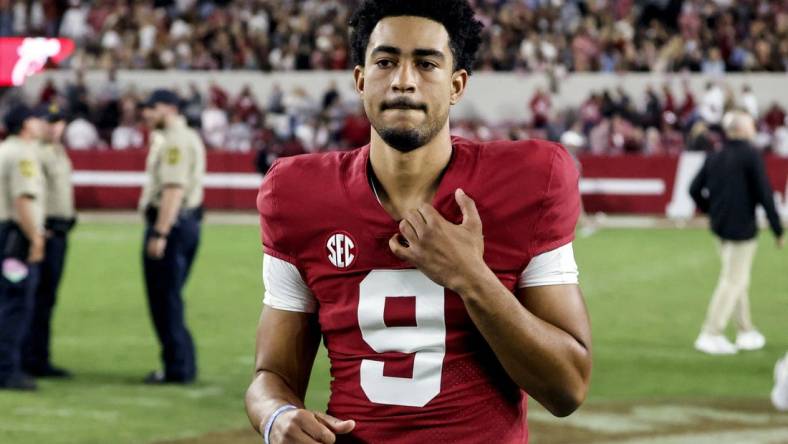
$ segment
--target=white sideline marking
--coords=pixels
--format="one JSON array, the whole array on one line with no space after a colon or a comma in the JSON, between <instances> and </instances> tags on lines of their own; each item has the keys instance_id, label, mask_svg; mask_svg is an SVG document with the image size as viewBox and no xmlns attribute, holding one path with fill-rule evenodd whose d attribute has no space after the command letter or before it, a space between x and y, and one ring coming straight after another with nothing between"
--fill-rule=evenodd
<instances>
[{"instance_id":1,"label":"white sideline marking","mask_svg":"<svg viewBox=\"0 0 788 444\"><path fill-rule=\"evenodd\" d=\"M184 392L183 392L186 397L192 399L201 399L211 397L221 396L224 392L224 388L217 386L211 386L213 387L208 387L196 389L190 389Z\"/></svg>"},{"instance_id":2,"label":"white sideline marking","mask_svg":"<svg viewBox=\"0 0 788 444\"><path fill-rule=\"evenodd\" d=\"M774 421L781 425L788 425L788 416L766 413L737 412L732 410L698 406L658 405L650 406L636 406L627 413L597 412L591 406L588 411L582 409L574 415L558 420L542 409L535 409L529 412L528 417L529 421L562 424L599 433L613 434L622 433L657 432L673 426L688 426L713 422L751 426L764 426Z\"/></svg>"},{"instance_id":3,"label":"white sideline marking","mask_svg":"<svg viewBox=\"0 0 788 444\"><path fill-rule=\"evenodd\" d=\"M83 348L86 346L106 346L107 342L107 338L104 336L89 335L79 336L68 336L64 335L57 338L58 346L73 347ZM136 336L112 336L112 344L116 346L119 345L133 345L150 344L149 340Z\"/></svg>"},{"instance_id":4,"label":"white sideline marking","mask_svg":"<svg viewBox=\"0 0 788 444\"><path fill-rule=\"evenodd\" d=\"M172 406L172 403L165 399L160 398L140 397L132 398L114 397L110 399L112 403L117 405L136 406L151 408L155 408L168 407Z\"/></svg>"},{"instance_id":5,"label":"white sideline marking","mask_svg":"<svg viewBox=\"0 0 788 444\"><path fill-rule=\"evenodd\" d=\"M147 177L145 173L141 172L117 171L101 171L82 170L76 171L72 174L72 181L75 186L132 187L141 187L146 183ZM231 189L238 189L257 190L260 186L262 179L262 175L255 173L206 173L203 183L206 188Z\"/></svg>"},{"instance_id":6,"label":"white sideline marking","mask_svg":"<svg viewBox=\"0 0 788 444\"><path fill-rule=\"evenodd\" d=\"M689 443L696 444L785 444L788 436L788 428L772 428L768 429L725 431L663 435L649 438L624 440L615 440L606 442L609 444L685 444Z\"/></svg>"},{"instance_id":7,"label":"white sideline marking","mask_svg":"<svg viewBox=\"0 0 788 444\"><path fill-rule=\"evenodd\" d=\"M116 422L120 416L119 412L115 411L97 410L91 410L60 408L57 409L41 407L18 407L12 412L17 415L28 416L62 417L62 418L81 417L107 422Z\"/></svg>"},{"instance_id":8,"label":"white sideline marking","mask_svg":"<svg viewBox=\"0 0 788 444\"><path fill-rule=\"evenodd\" d=\"M39 425L29 425L17 422L13 423L0 423L0 432L14 432L37 433L49 433L54 430L56 430L54 426L47 427L43 427Z\"/></svg>"},{"instance_id":9,"label":"white sideline marking","mask_svg":"<svg viewBox=\"0 0 788 444\"><path fill-rule=\"evenodd\" d=\"M666 189L665 182L661 179L641 179L597 178L582 178L580 182L580 190L582 194L600 194L623 195L655 195L659 196L664 194Z\"/></svg>"}]
</instances>

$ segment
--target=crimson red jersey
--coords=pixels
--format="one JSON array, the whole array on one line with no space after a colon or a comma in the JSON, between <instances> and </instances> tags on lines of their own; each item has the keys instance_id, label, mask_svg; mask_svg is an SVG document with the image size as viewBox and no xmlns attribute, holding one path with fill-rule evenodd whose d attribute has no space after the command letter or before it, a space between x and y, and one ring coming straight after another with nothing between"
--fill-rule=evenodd
<instances>
[{"instance_id":1,"label":"crimson red jersey","mask_svg":"<svg viewBox=\"0 0 788 444\"><path fill-rule=\"evenodd\" d=\"M352 151L305 155L279 159L268 172L258 197L264 252L295 265L318 302L319 322L331 363L331 395L327 412L339 418L356 420L357 426L350 436L337 436L339 443L527 443L525 393L511 380L471 320L459 295L434 283L409 263L401 261L389 250L388 241L399 227L377 200L368 180L369 146ZM453 154L439 185L433 205L447 220L460 224L462 217L453 192L460 187L475 201L483 224L485 261L507 288L514 292L518 278L533 257L572 242L579 211L578 174L571 156L559 145L543 141L500 142L480 143L453 137Z\"/></svg>"}]
</instances>

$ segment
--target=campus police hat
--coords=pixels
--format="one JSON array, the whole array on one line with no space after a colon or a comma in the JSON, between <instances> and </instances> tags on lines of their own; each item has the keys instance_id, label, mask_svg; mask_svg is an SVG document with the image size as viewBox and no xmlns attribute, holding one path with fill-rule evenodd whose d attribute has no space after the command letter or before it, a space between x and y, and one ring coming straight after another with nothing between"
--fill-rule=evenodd
<instances>
[{"instance_id":1,"label":"campus police hat","mask_svg":"<svg viewBox=\"0 0 788 444\"><path fill-rule=\"evenodd\" d=\"M63 120L66 120L66 115L63 109L56 103L50 103L48 104L42 104L38 106L35 110L36 114L44 118L50 122L55 122Z\"/></svg>"},{"instance_id":2,"label":"campus police hat","mask_svg":"<svg viewBox=\"0 0 788 444\"><path fill-rule=\"evenodd\" d=\"M148 98L142 105L144 107L154 107L157 103L161 103L176 106L176 107L180 105L180 99L177 94L169 90L163 89L155 89Z\"/></svg>"},{"instance_id":3,"label":"campus police hat","mask_svg":"<svg viewBox=\"0 0 788 444\"><path fill-rule=\"evenodd\" d=\"M31 118L44 118L46 114L43 109L36 108L32 108L24 104L18 104L9 109L9 110L4 117L4 125L7 131L11 134L18 134L24 125L25 121Z\"/></svg>"}]
</instances>

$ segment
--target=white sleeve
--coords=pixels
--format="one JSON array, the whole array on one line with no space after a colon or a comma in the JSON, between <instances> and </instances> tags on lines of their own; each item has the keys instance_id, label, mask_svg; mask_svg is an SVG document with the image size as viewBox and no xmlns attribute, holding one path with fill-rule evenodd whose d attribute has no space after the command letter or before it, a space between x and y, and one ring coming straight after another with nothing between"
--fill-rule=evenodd
<instances>
[{"instance_id":1,"label":"white sleeve","mask_svg":"<svg viewBox=\"0 0 788 444\"><path fill-rule=\"evenodd\" d=\"M317 302L311 291L307 286L296 267L288 262L265 254L263 261L263 281L265 289L263 304L276 309L297 312L314 313L317 309Z\"/></svg>"},{"instance_id":2,"label":"white sleeve","mask_svg":"<svg viewBox=\"0 0 788 444\"><path fill-rule=\"evenodd\" d=\"M577 265L574 258L572 242L561 247L544 253L533 258L519 277L517 287L520 288L551 285L572 284L579 284L578 278L579 274Z\"/></svg>"}]
</instances>

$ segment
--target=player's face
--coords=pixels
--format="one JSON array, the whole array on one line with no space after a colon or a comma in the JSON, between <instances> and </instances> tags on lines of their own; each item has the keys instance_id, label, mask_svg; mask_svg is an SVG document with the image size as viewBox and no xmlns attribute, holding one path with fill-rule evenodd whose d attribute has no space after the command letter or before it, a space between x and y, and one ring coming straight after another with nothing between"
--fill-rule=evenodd
<instances>
[{"instance_id":1,"label":"player's face","mask_svg":"<svg viewBox=\"0 0 788 444\"><path fill-rule=\"evenodd\" d=\"M427 144L447 125L450 106L458 101L464 89L468 74L463 70L453 71L454 60L449 45L449 36L445 28L440 23L421 17L386 17L378 23L371 34L366 52L365 66L355 68L356 87L362 97L366 113L374 129L388 145L402 152L409 152Z\"/></svg>"}]
</instances>

